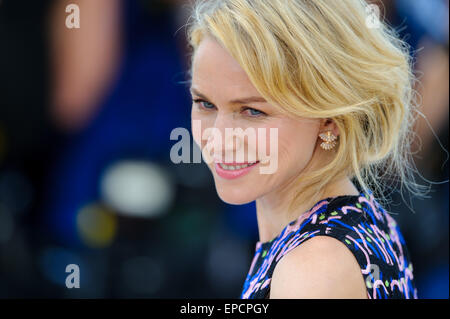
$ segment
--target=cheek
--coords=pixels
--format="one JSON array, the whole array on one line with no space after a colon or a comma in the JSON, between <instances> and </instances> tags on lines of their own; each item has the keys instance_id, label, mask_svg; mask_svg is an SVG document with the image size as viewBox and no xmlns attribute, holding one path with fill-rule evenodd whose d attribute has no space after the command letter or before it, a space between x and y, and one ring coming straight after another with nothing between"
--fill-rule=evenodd
<instances>
[{"instance_id":1,"label":"cheek","mask_svg":"<svg viewBox=\"0 0 450 319\"><path fill-rule=\"evenodd\" d=\"M202 149L206 146L208 136L205 133L206 129L210 127L214 124L212 120L211 119L200 114L194 110L191 113L191 127L193 138L196 144Z\"/></svg>"},{"instance_id":2,"label":"cheek","mask_svg":"<svg viewBox=\"0 0 450 319\"><path fill-rule=\"evenodd\" d=\"M309 125L302 127L287 127L279 130L279 158L281 165L285 164L287 166L294 165L298 167L304 167L311 159L315 150L317 141L317 136L316 131L319 131L315 126Z\"/></svg>"},{"instance_id":3,"label":"cheek","mask_svg":"<svg viewBox=\"0 0 450 319\"><path fill-rule=\"evenodd\" d=\"M314 148L315 143L306 139L280 138L279 143L279 155L280 163L285 163L287 166L290 163L301 166L311 158Z\"/></svg>"},{"instance_id":4,"label":"cheek","mask_svg":"<svg viewBox=\"0 0 450 319\"><path fill-rule=\"evenodd\" d=\"M260 154L270 155L270 153L278 148L279 140L279 129L272 125L268 126L264 126L256 127L254 133L255 131L255 139L248 139L245 141L248 147L249 152L252 151L257 155Z\"/></svg>"}]
</instances>

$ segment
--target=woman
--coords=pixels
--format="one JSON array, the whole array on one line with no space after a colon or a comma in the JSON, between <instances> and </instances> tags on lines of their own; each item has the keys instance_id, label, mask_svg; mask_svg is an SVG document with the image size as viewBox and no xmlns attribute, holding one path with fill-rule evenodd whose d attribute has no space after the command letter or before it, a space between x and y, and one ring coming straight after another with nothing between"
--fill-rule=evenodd
<instances>
[{"instance_id":1,"label":"woman","mask_svg":"<svg viewBox=\"0 0 450 319\"><path fill-rule=\"evenodd\" d=\"M409 146L414 107L413 76L407 48L385 24L374 21L363 0L210 0L196 2L188 39L192 47L191 92L193 97L192 120L193 134L213 175L218 194L223 201L232 204L243 204L256 201L259 236L254 257L242 291L241 298L417 298L412 266L404 240L395 221L373 195L388 186L385 181L397 175L402 185L417 195L421 195L421 188L412 180ZM270 166L276 168L269 172L262 170Z\"/></svg>"}]
</instances>

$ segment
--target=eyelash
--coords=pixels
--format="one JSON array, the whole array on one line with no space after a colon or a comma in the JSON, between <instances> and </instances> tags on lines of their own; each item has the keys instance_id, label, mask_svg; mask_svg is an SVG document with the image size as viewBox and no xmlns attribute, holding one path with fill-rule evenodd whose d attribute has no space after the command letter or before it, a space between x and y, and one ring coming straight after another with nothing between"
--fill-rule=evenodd
<instances>
[{"instance_id":1,"label":"eyelash","mask_svg":"<svg viewBox=\"0 0 450 319\"><path fill-rule=\"evenodd\" d=\"M267 114L263 112L253 108L247 107L243 107L242 110L243 111L251 110L256 111L259 113L255 115L249 115L252 117L256 117L263 116L267 115ZM202 103L207 103L213 105L213 104L204 100L200 99L196 99L195 101L194 99L194 103L202 105L200 107L205 110L210 110L213 108L208 108L203 105Z\"/></svg>"}]
</instances>

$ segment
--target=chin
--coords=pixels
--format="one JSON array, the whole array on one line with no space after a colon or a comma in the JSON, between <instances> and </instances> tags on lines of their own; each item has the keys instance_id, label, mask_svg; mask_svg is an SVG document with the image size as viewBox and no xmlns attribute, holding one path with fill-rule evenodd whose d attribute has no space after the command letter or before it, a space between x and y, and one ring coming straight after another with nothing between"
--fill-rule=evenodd
<instances>
[{"instance_id":1,"label":"chin","mask_svg":"<svg viewBox=\"0 0 450 319\"><path fill-rule=\"evenodd\" d=\"M250 203L256 200L257 196L251 196L250 194L246 194L246 192L238 188L236 188L229 190L220 189L216 187L216 188L219 198L224 202L228 204L235 205L242 205Z\"/></svg>"}]
</instances>

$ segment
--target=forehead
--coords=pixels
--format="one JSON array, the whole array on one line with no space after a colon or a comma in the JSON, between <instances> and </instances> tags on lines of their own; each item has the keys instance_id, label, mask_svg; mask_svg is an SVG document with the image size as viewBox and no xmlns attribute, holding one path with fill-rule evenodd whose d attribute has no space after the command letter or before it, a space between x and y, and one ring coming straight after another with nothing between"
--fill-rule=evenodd
<instances>
[{"instance_id":1,"label":"forehead","mask_svg":"<svg viewBox=\"0 0 450 319\"><path fill-rule=\"evenodd\" d=\"M205 94L226 96L224 95L249 94L259 96L260 94L253 85L245 72L239 64L216 40L211 37L205 37L200 44L195 53L193 61L192 78L192 83L193 87Z\"/></svg>"}]
</instances>

